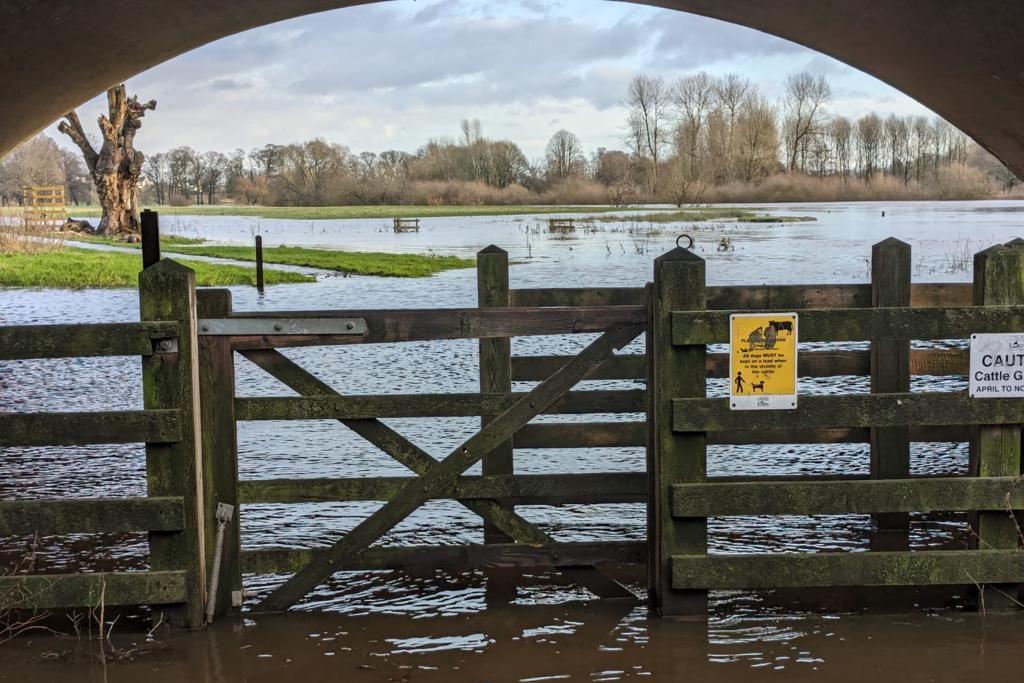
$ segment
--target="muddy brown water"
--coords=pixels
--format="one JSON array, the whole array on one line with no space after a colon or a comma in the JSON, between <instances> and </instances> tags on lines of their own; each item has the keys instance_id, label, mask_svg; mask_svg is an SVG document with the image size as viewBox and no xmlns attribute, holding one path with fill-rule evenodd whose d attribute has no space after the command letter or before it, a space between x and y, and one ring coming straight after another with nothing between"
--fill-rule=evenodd
<instances>
[{"instance_id":1,"label":"muddy brown water","mask_svg":"<svg viewBox=\"0 0 1024 683\"><path fill-rule=\"evenodd\" d=\"M0 646L0 680L255 680L371 680L511 681L656 679L739 680L776 676L794 680L1010 680L1021 651L1024 616L963 612L964 598L871 600L867 616L859 602L832 595L825 611L807 612L805 596L727 592L713 594L707 625L648 619L643 606L606 605L544 573L528 576L510 607L487 607L481 574L348 572L338 574L288 616L253 616L197 634L160 632L147 643L144 614L120 620L104 653L95 641L35 633ZM815 224L658 226L640 236L629 222L596 225L568 239L553 239L537 229L544 217L424 219L422 232L394 236L383 221L273 221L223 217L165 218L164 231L247 243L258 224L268 248L281 243L470 254L492 242L511 251L513 287L637 286L650 278L652 258L671 247L677 232L690 231L708 265L709 284L865 282L871 244L893 234L913 244L915 281L970 281L970 253L1024 234L1024 202L927 202L773 206L772 213L817 216ZM287 354L346 394L477 390L476 343L471 341L288 350ZM239 464L242 478L407 475L407 471L334 422L240 423ZM3 449L0 459L0 498L145 495L143 449L129 446ZM142 407L138 360L106 359L0 362L0 411L125 409ZM236 310L475 306L475 273L468 269L421 280L323 276L316 284L270 287L262 298L249 288L234 288ZM870 517L734 517L709 520L711 552L863 551L872 543ZM244 548L319 546L337 539L375 508L373 503L245 506L241 512ZM865 473L869 464L866 444L711 447L710 475ZM145 568L145 536L123 534L0 540L0 560L10 566L34 549L34 572ZM138 316L135 291L0 290L0 324L118 321ZM640 540L645 534L644 506L636 505L524 507L523 514L560 540ZM386 544L479 543L481 522L455 504L435 500L387 535ZM643 449L517 450L515 467L522 473L643 471ZM477 420L390 420L386 421L437 457L475 432ZM913 549L964 547L966 526L962 514L913 516L910 542ZM965 444L914 444L911 471L936 474L963 472L968 459ZM590 339L582 336L514 339L516 355L572 353ZM238 357L238 395L291 395L287 390ZM803 394L868 392L866 377L801 380ZM914 391L962 390L960 378L915 377ZM283 577L246 576L250 600L275 587ZM617 416L544 416L544 421L640 419ZM639 387L631 382L587 382L585 388ZM715 251L722 236L731 237L735 251ZM642 593L642 576L625 577ZM712 396L725 391L724 384L710 382Z\"/></svg>"}]
</instances>

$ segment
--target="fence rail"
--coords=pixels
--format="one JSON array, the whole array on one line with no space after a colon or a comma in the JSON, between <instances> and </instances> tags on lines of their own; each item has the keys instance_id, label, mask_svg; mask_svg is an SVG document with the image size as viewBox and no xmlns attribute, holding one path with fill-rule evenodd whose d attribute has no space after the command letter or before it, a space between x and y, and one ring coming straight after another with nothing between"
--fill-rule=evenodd
<instances>
[{"instance_id":1,"label":"fence rail","mask_svg":"<svg viewBox=\"0 0 1024 683\"><path fill-rule=\"evenodd\" d=\"M8 501L0 502L0 534L14 535L23 534L56 535L62 534L149 531L181 531L184 527L183 499L179 497L140 497L136 498L93 498Z\"/></svg>"},{"instance_id":2,"label":"fence rail","mask_svg":"<svg viewBox=\"0 0 1024 683\"><path fill-rule=\"evenodd\" d=\"M708 310L778 310L836 308L867 308L872 306L872 284L803 285L723 286L705 287ZM510 305L518 307L631 305L645 306L647 302L644 287L613 287L609 288L572 288L510 289ZM911 285L911 307L946 307L969 306L973 305L973 289L971 283L926 283Z\"/></svg>"},{"instance_id":3,"label":"fence rail","mask_svg":"<svg viewBox=\"0 0 1024 683\"><path fill-rule=\"evenodd\" d=\"M173 322L146 322L142 323L118 323L98 324L11 326L0 327L0 360L43 359L47 358L152 355L159 340L168 340L177 337L177 324Z\"/></svg>"},{"instance_id":4,"label":"fence rail","mask_svg":"<svg viewBox=\"0 0 1024 683\"><path fill-rule=\"evenodd\" d=\"M176 409L161 409L157 410L49 413L0 413L0 446L13 447L48 446L61 446L142 442L154 442L167 443L179 441L181 437L180 411Z\"/></svg>"}]
</instances>

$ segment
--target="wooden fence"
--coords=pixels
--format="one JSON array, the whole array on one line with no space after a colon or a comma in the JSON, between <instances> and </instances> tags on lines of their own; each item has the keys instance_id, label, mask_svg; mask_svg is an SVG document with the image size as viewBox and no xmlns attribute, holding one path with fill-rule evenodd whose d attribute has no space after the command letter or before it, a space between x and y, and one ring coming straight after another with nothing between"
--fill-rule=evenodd
<instances>
[{"instance_id":1,"label":"wooden fence","mask_svg":"<svg viewBox=\"0 0 1024 683\"><path fill-rule=\"evenodd\" d=\"M406 232L420 232L420 218L401 218L397 217L393 219L393 231L397 233Z\"/></svg>"},{"instance_id":2,"label":"wooden fence","mask_svg":"<svg viewBox=\"0 0 1024 683\"><path fill-rule=\"evenodd\" d=\"M873 247L871 286L750 289L745 301L705 286L705 261L679 248L657 259L651 297L652 377L652 493L651 604L665 615L705 614L708 590L854 586L993 585L983 598L988 608L1013 601L1024 578L1024 555L1018 549L1021 539L1012 511L1024 507L1024 484L1021 479L1020 425L1024 420L1024 401L1013 399L971 399L966 392L910 393L910 375L967 375L967 349L911 349L910 340L965 339L973 333L1024 331L1024 248L1013 242L977 254L974 285L911 285L910 246L891 238ZM707 352L707 344L728 343L729 311L744 308L798 311L800 342L871 341L871 351L806 351L799 354L800 376L871 375L871 394L801 396L798 409L785 411L731 411L726 398L706 398L706 375L721 376L729 360ZM884 541L863 553L708 554L707 517L739 515L806 515L871 513ZM763 477L724 481L707 478L707 445L713 443L799 443L869 442L872 446L869 478L802 477L781 481ZM957 551L907 551L908 512L979 511L972 524L973 548ZM909 477L909 444L913 441L971 441L970 477Z\"/></svg>"},{"instance_id":3,"label":"wooden fence","mask_svg":"<svg viewBox=\"0 0 1024 683\"><path fill-rule=\"evenodd\" d=\"M575 231L575 222L573 218L550 218L548 221L548 231L554 233L569 233Z\"/></svg>"},{"instance_id":4,"label":"wooden fence","mask_svg":"<svg viewBox=\"0 0 1024 683\"><path fill-rule=\"evenodd\" d=\"M238 513L226 528L215 614L228 615L241 605L243 572L294 574L255 608L275 611L292 605L336 571L428 567L454 570L552 567L602 598L635 598L608 571L611 564L648 564L651 605L663 614L704 614L707 590L779 586L937 584L1005 584L1024 581L1016 527L1006 510L1024 507L1020 462L1021 400L971 400L963 393L910 393L910 375L965 375L967 349L910 349L911 339L962 339L974 332L1024 330L1024 248L1002 246L978 254L975 284L910 284L910 247L891 239L873 248L871 284L707 287L704 260L679 248L655 260L654 283L636 288L511 288L507 253L491 246L478 254L478 308L236 313L228 290L195 290L192 272L168 259L149 266L140 277L142 324L0 327L0 360L86 355L143 355L145 410L114 413L0 414L0 446L145 441L149 497L125 501L16 501L0 503L0 526L10 533L145 529L150 531L150 572L4 579L25 586L26 606L89 604L105 582L107 601L166 605L184 623L199 627L217 528L214 511L221 504L381 501L385 503L331 547L241 550ZM707 380L728 377L728 357L706 347L726 342L729 311L794 310L800 314L800 341L871 341L867 351L806 350L799 355L800 376L870 375L872 394L801 397L797 411L731 412L723 399L707 399ZM342 395L278 351L290 347L478 338L480 392L437 394ZM414 472L416 476L242 480L238 479L237 421L335 419ZM711 516L872 513L880 532L872 553L725 556L707 553L707 518ZM707 477L706 450L709 444L846 443L871 443L870 477L782 478ZM648 541L558 542L519 514L523 505L634 503L648 503ZM483 544L369 547L423 503L436 498L454 499L483 519ZM517 448L646 447L646 471L525 475L514 472ZM908 511L977 510L978 549L907 553ZM480 431L439 461L380 420L388 417L480 417ZM909 444L914 441L972 441L972 477L909 478ZM511 337L584 333L598 336L578 355L512 356ZM296 392L298 396L236 397L233 359L237 352ZM648 419L537 424L537 414L610 414L646 415ZM582 379L643 380L650 388L575 390ZM645 353L615 353L646 331ZM463 471L480 460L483 474L469 477ZM537 382L529 391L513 391L513 382ZM509 588L494 580L498 598Z\"/></svg>"},{"instance_id":5,"label":"wooden fence","mask_svg":"<svg viewBox=\"0 0 1024 683\"><path fill-rule=\"evenodd\" d=\"M193 272L166 260L139 276L143 323L19 326L0 327L0 360L109 356L142 356L145 401L143 410L107 412L0 413L0 447L27 447L146 442L148 497L73 499L0 501L0 534L59 534L149 531L150 571L35 575L9 574L0 578L0 591L14 601L10 608L37 609L131 605L142 604L163 606L167 620L197 627L201 625L205 565L200 552L202 508L195 494L200 466L195 412L197 404L196 349Z\"/></svg>"},{"instance_id":6,"label":"wooden fence","mask_svg":"<svg viewBox=\"0 0 1024 683\"><path fill-rule=\"evenodd\" d=\"M28 186L23 193L23 216L27 224L43 226L61 224L66 220L65 189L63 185Z\"/></svg>"}]
</instances>

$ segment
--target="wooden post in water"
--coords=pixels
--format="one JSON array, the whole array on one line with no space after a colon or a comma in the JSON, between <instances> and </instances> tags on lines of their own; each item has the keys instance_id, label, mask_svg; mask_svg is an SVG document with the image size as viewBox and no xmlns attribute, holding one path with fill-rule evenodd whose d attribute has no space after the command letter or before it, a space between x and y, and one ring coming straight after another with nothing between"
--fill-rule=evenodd
<instances>
[{"instance_id":1,"label":"wooden post in water","mask_svg":"<svg viewBox=\"0 0 1024 683\"><path fill-rule=\"evenodd\" d=\"M233 357L229 338L224 336L200 336L199 341L199 376L202 441L202 466L205 549L205 563L212 568L217 529L216 512L219 503L234 506L234 514L225 531L214 617L223 617L237 611L241 604L242 579L240 560L240 526L238 501L237 436L234 408L235 384ZM232 312L231 292L227 289L200 289L197 293L197 309L199 318L227 318Z\"/></svg>"},{"instance_id":2,"label":"wooden post in water","mask_svg":"<svg viewBox=\"0 0 1024 683\"><path fill-rule=\"evenodd\" d=\"M510 307L508 255L506 251L493 244L477 253L478 307L483 308ZM507 338L481 338L479 342L479 362L480 392L485 393L512 393L511 369L511 340ZM498 445L482 459L482 471L484 475L512 475L514 471L512 439ZM508 602L515 597L515 587L507 572L489 571L486 593L488 603ZM511 538L489 522L484 522L484 543L489 544L514 542ZM511 511L514 507L509 499L498 500L502 507ZM481 427L486 426L492 418L481 417Z\"/></svg>"},{"instance_id":3,"label":"wooden post in water","mask_svg":"<svg viewBox=\"0 0 1024 683\"><path fill-rule=\"evenodd\" d=\"M141 249L144 269L156 264L161 258L160 251L158 213L150 210L143 210L141 213Z\"/></svg>"},{"instance_id":4,"label":"wooden post in water","mask_svg":"<svg viewBox=\"0 0 1024 683\"><path fill-rule=\"evenodd\" d=\"M142 321L175 321L178 327L178 336L173 340L155 340L155 353L142 358L144 408L149 409L176 409L180 412L181 438L174 443L146 443L148 496L182 496L184 503L184 530L176 532L151 532L149 536L150 570L186 570L187 601L183 608L166 611L164 616L170 621L196 628L202 628L206 580L204 546L201 448L199 428L199 383L196 321L197 307L194 272L170 259L159 261L141 272L139 277L140 317Z\"/></svg>"},{"instance_id":5,"label":"wooden post in water","mask_svg":"<svg viewBox=\"0 0 1024 683\"><path fill-rule=\"evenodd\" d=\"M678 247L655 259L650 318L649 378L651 435L648 454L651 514L649 521L649 605L662 616L706 617L707 611L707 590L676 590L672 588L672 555L702 555L707 553L707 518L673 518L671 506L671 486L677 483L702 483L706 481L706 433L675 433L672 428L672 400L678 398L706 398L706 345L673 346L671 316L673 311L692 311L706 309L705 261L689 251Z\"/></svg>"},{"instance_id":6,"label":"wooden post in water","mask_svg":"<svg viewBox=\"0 0 1024 683\"><path fill-rule=\"evenodd\" d=\"M872 246L871 277L872 307L909 307L911 303L911 245L894 238L889 238ZM910 339L876 339L871 342L870 361L871 393L905 393L910 391ZM873 479L898 479L909 477L910 443L909 426L873 428L870 433L870 472ZM906 550L909 540L909 513L883 513L873 515L877 530L872 539L872 550Z\"/></svg>"},{"instance_id":7,"label":"wooden post in water","mask_svg":"<svg viewBox=\"0 0 1024 683\"><path fill-rule=\"evenodd\" d=\"M974 258L974 305L1024 305L1024 245L1016 240L1007 245L998 245L977 253ZM1022 475L1021 443L1021 425L981 425L972 438L970 474L981 477L1018 476ZM976 515L977 547L982 550L1017 549L1021 542L1021 533L1010 509L997 511L981 512ZM1007 609L1015 606L1019 586L1002 584L981 587L980 605L987 609Z\"/></svg>"},{"instance_id":8,"label":"wooden post in water","mask_svg":"<svg viewBox=\"0 0 1024 683\"><path fill-rule=\"evenodd\" d=\"M264 273L263 252L262 235L256 235L255 238L256 275L256 285L259 293L264 293Z\"/></svg>"}]
</instances>

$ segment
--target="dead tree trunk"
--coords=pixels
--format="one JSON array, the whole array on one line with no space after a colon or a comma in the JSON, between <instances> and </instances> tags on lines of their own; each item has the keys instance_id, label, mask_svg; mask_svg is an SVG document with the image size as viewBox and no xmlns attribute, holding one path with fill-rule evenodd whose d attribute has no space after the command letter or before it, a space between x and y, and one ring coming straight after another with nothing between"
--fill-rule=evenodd
<instances>
[{"instance_id":1,"label":"dead tree trunk","mask_svg":"<svg viewBox=\"0 0 1024 683\"><path fill-rule=\"evenodd\" d=\"M102 145L97 153L86 135L75 111L67 113L57 128L70 137L81 150L102 207L102 216L97 233L113 235L131 235L140 233L139 217L137 203L138 184L145 156L134 148L134 138L145 112L156 108L156 100L140 104L136 95L127 99L125 85L121 84L107 90L108 115L99 117L98 122L102 135Z\"/></svg>"}]
</instances>

